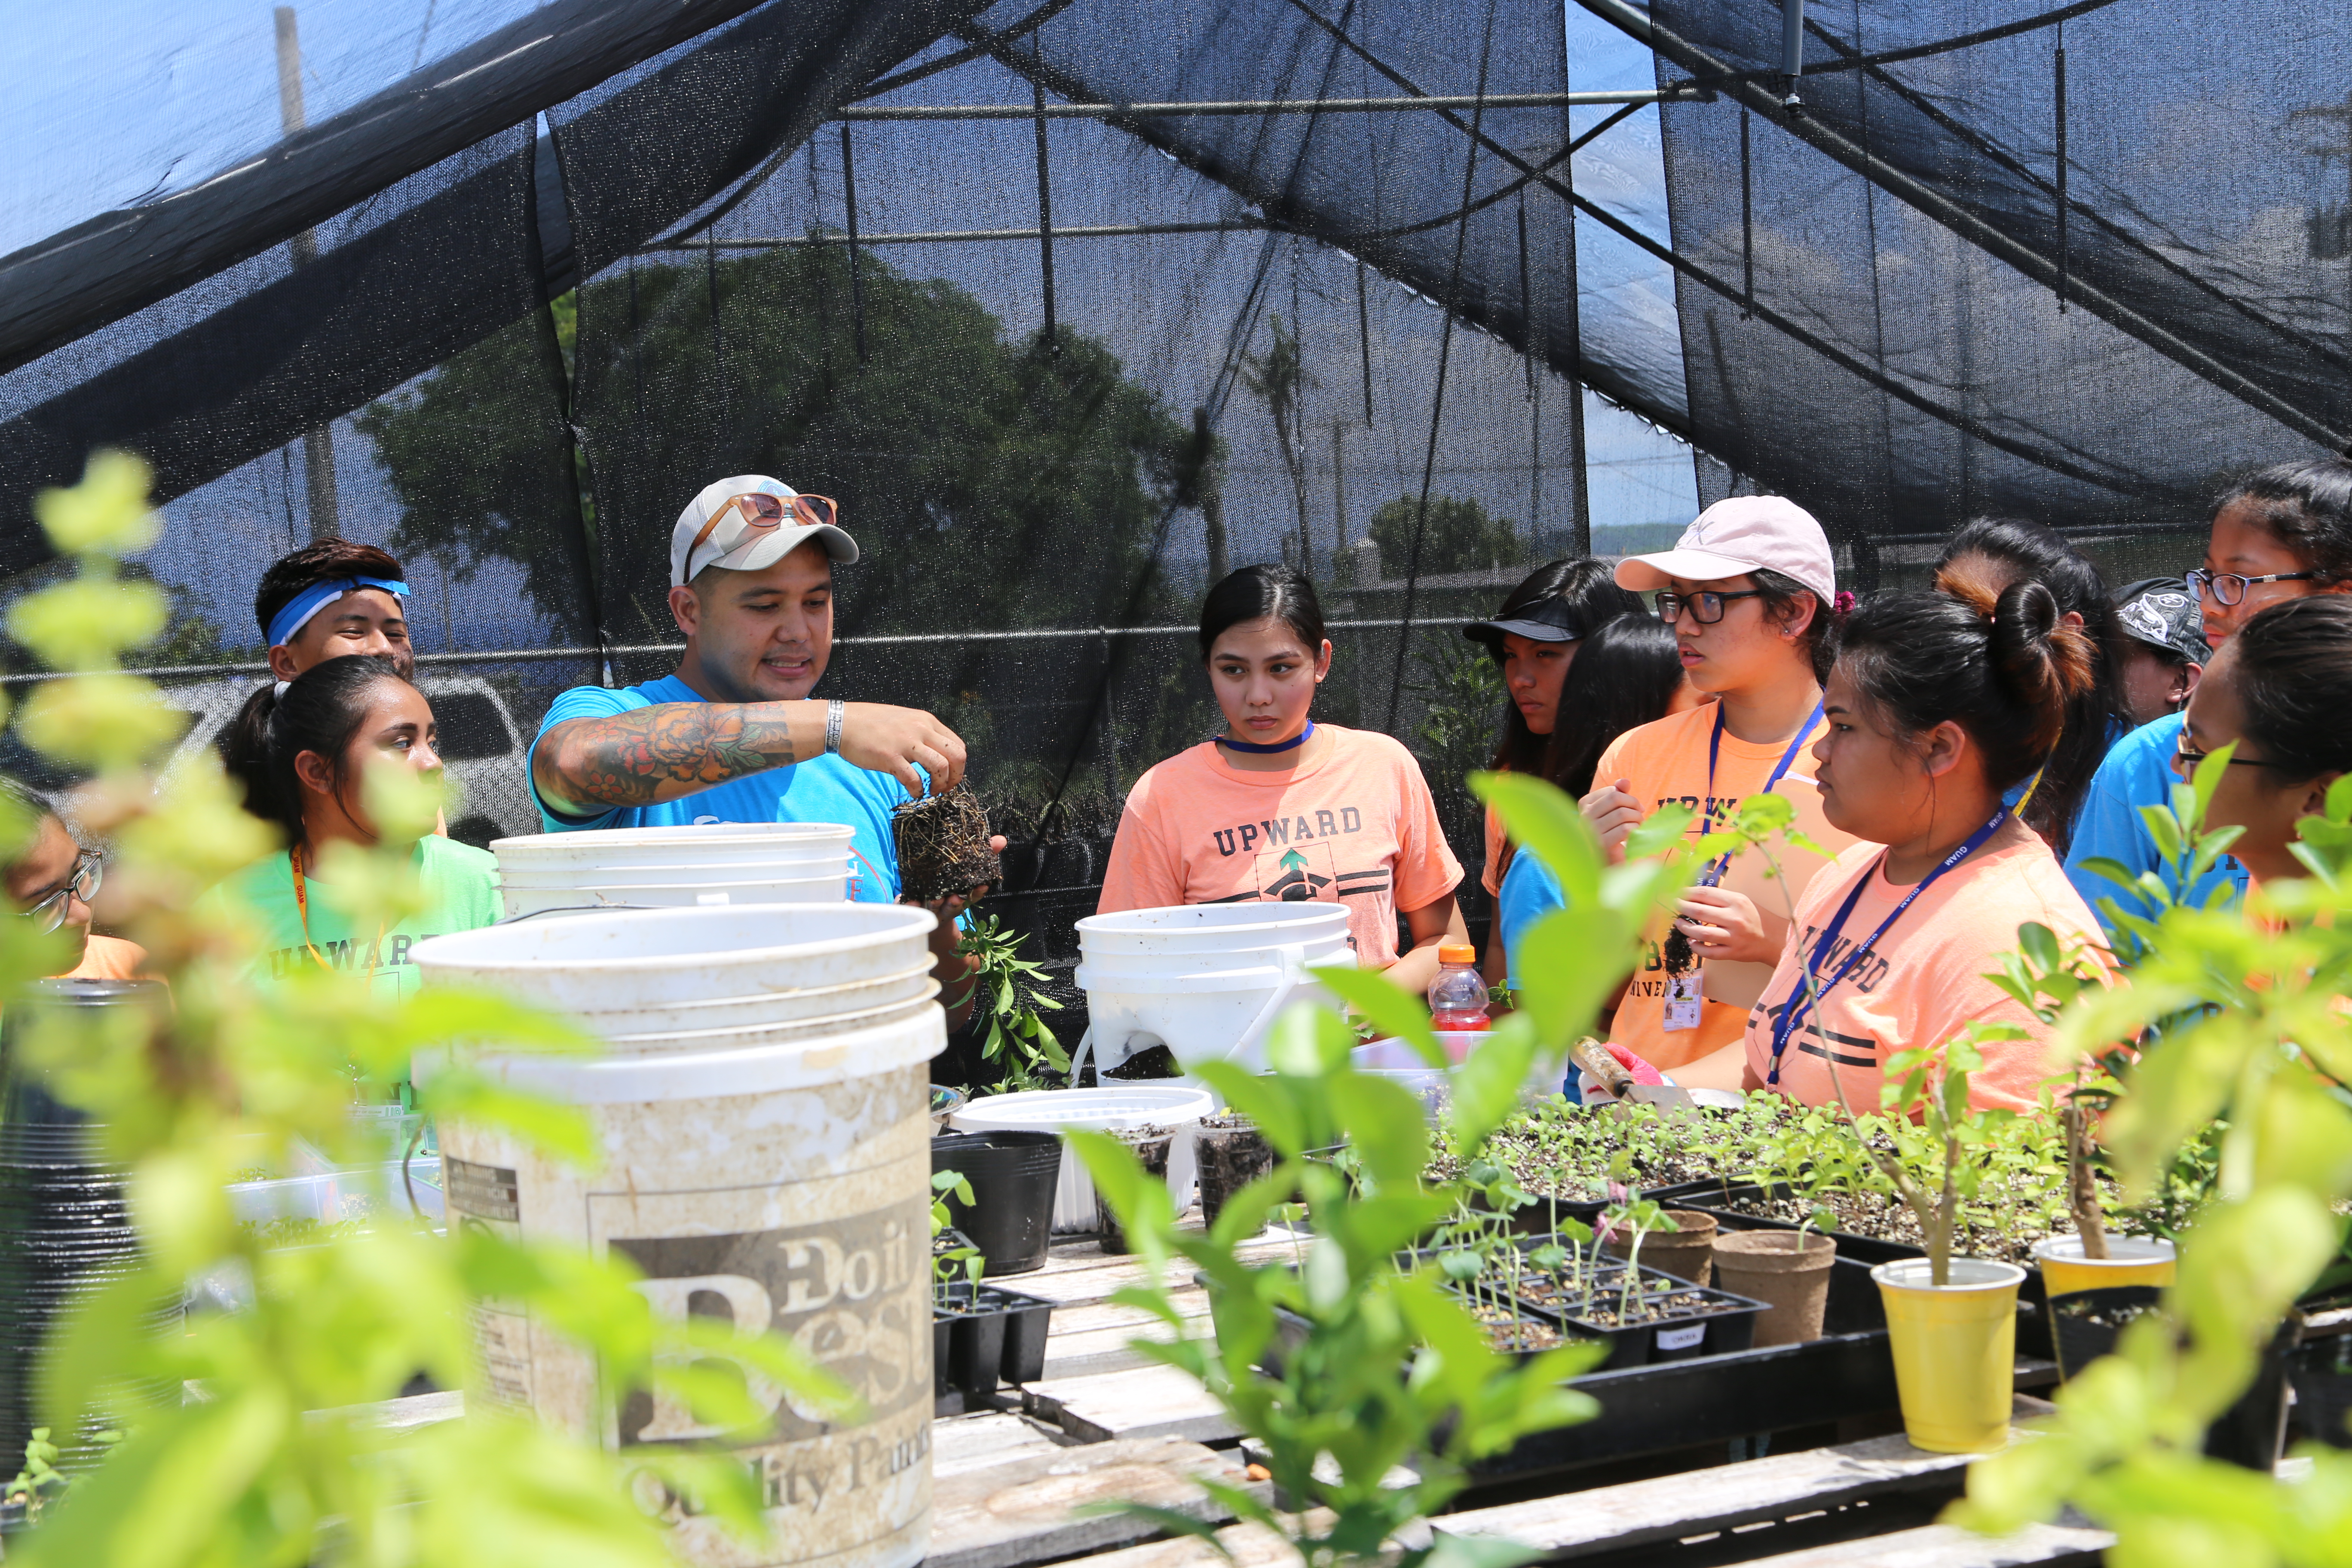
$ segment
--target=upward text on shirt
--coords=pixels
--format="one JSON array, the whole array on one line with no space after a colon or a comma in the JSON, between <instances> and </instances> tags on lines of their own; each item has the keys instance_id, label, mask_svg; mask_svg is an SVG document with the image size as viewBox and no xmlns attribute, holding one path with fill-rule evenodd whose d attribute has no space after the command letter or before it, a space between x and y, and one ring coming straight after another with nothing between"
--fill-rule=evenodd
<instances>
[{"instance_id":1,"label":"upward text on shirt","mask_svg":"<svg viewBox=\"0 0 2352 1568\"><path fill-rule=\"evenodd\" d=\"M1211 831L1223 857L1252 853L1261 841L1270 846L1310 841L1363 831L1360 810L1350 806L1337 810L1318 809L1311 823L1305 814L1245 824Z\"/></svg>"}]
</instances>

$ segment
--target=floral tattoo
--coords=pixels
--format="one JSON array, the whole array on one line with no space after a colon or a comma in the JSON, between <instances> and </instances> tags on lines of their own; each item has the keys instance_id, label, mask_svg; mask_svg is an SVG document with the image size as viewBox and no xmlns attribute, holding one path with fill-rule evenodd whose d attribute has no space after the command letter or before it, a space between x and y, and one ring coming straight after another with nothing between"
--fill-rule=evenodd
<instances>
[{"instance_id":1,"label":"floral tattoo","mask_svg":"<svg viewBox=\"0 0 2352 1568\"><path fill-rule=\"evenodd\" d=\"M785 720L765 717L756 706L668 703L625 714L571 721L558 727L535 749L532 766L541 795L550 802L617 807L646 805L660 799L665 785L684 785L686 794L798 761ZM569 767L557 763L558 752L570 758Z\"/></svg>"}]
</instances>

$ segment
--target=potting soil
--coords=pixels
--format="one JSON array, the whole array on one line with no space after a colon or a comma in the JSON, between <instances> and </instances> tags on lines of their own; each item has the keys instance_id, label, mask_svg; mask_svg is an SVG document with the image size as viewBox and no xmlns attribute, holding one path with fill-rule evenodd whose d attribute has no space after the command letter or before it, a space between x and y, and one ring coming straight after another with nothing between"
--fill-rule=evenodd
<instances>
[{"instance_id":1,"label":"potting soil","mask_svg":"<svg viewBox=\"0 0 2352 1568\"><path fill-rule=\"evenodd\" d=\"M892 817L902 892L907 897L926 901L966 893L977 886L1002 881L1002 863L990 844L991 831L985 809L967 784L900 806Z\"/></svg>"},{"instance_id":2,"label":"potting soil","mask_svg":"<svg viewBox=\"0 0 2352 1568\"><path fill-rule=\"evenodd\" d=\"M1827 1193L1810 1196L1764 1200L1748 1199L1707 1205L1734 1213L1798 1224L1806 1220L1815 1206L1827 1207L1839 1215L1837 1231L1924 1248L1927 1243L1914 1213L1897 1199L1879 1194ZM2035 1268L2032 1246L2051 1236L2073 1234L2072 1219L2062 1212L2037 1225L2032 1215L2015 1215L2011 1228L2001 1230L1970 1219L1962 1214L1954 1243L1955 1254Z\"/></svg>"}]
</instances>

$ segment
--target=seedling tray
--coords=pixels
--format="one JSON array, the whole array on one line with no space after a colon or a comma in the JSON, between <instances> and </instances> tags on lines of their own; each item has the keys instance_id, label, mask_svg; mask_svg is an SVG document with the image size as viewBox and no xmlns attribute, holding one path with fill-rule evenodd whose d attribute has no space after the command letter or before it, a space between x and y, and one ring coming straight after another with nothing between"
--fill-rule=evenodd
<instances>
[{"instance_id":1,"label":"seedling tray","mask_svg":"<svg viewBox=\"0 0 2352 1568\"><path fill-rule=\"evenodd\" d=\"M1765 1189L1758 1184L1704 1183L1706 1196L1682 1198L1682 1205L1716 1215L1719 1228L1746 1230L1767 1229L1792 1232L1801 1227L1796 1223L1735 1211L1727 1205L1765 1199ZM2046 1289L2038 1266L2026 1264L2026 1278L2019 1289L2018 1353L2043 1360L2055 1359L2050 1331ZM1874 1267L1879 1263L1926 1257L1925 1249L1911 1244L1836 1231L1822 1231L1836 1246L1839 1258ZM1770 1194L1780 1199L1797 1196L1793 1189L1781 1184Z\"/></svg>"},{"instance_id":2,"label":"seedling tray","mask_svg":"<svg viewBox=\"0 0 2352 1568\"><path fill-rule=\"evenodd\" d=\"M955 1414L969 1401L986 1399L1003 1383L1018 1384L1041 1378L1053 1303L992 1286L961 1281L936 1288L933 1311L935 1402L943 1409L952 1403Z\"/></svg>"}]
</instances>

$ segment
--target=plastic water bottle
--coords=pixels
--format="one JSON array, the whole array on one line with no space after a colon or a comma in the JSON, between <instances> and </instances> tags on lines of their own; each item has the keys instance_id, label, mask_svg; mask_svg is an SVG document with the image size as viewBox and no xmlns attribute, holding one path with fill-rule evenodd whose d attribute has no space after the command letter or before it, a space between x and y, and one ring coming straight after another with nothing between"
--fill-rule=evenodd
<instances>
[{"instance_id":1,"label":"plastic water bottle","mask_svg":"<svg viewBox=\"0 0 2352 1568\"><path fill-rule=\"evenodd\" d=\"M1486 985L1477 968L1475 948L1467 944L1446 944L1440 947L1441 968L1426 993L1433 1028L1440 1031L1483 1031L1489 1028Z\"/></svg>"}]
</instances>

